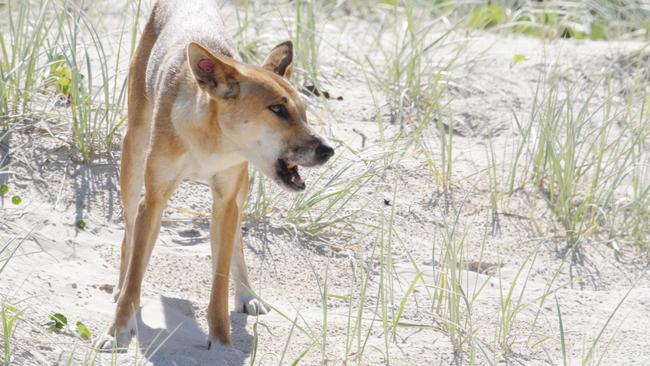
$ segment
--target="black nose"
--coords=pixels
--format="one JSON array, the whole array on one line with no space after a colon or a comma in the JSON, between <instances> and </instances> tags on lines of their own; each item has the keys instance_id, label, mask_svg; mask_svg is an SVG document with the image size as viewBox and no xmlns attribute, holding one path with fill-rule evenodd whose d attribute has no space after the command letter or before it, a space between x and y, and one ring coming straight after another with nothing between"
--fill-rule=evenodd
<instances>
[{"instance_id":1,"label":"black nose","mask_svg":"<svg viewBox=\"0 0 650 366\"><path fill-rule=\"evenodd\" d=\"M319 160L324 163L325 162L332 156L334 155L334 149L327 145L321 143L316 149L315 153Z\"/></svg>"}]
</instances>

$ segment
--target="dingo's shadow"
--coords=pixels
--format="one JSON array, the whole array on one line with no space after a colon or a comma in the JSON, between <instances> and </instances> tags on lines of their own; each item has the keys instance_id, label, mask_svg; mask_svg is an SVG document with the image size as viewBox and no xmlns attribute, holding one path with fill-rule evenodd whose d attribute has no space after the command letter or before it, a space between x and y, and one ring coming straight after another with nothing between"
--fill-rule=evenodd
<instances>
[{"instance_id":1,"label":"dingo's shadow","mask_svg":"<svg viewBox=\"0 0 650 366\"><path fill-rule=\"evenodd\" d=\"M159 301L152 301L145 305L136 315L137 323L137 339L141 354L154 366L223 364L236 366L244 364L252 349L253 337L246 331L247 315L231 312L232 346L227 348L219 347L209 350L207 348L207 335L197 322L192 304L186 300L161 296Z\"/></svg>"}]
</instances>

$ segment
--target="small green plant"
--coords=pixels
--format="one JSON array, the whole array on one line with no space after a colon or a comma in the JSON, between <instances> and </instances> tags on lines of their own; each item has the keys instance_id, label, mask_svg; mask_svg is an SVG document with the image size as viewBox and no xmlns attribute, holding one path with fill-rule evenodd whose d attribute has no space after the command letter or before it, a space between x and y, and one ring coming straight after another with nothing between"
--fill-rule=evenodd
<instances>
[{"instance_id":1,"label":"small green plant","mask_svg":"<svg viewBox=\"0 0 650 366\"><path fill-rule=\"evenodd\" d=\"M53 313L48 316L48 322L45 323L44 326L51 331L58 332L58 333L75 334L84 340L88 340L93 336L90 330L83 322L79 321L75 322L74 331L69 328L69 322L68 317L61 313Z\"/></svg>"},{"instance_id":2,"label":"small green plant","mask_svg":"<svg viewBox=\"0 0 650 366\"><path fill-rule=\"evenodd\" d=\"M563 359L563 365L568 365L567 358L567 348L566 344L564 324L563 325L562 315L559 302L556 294L555 296L556 308L557 310L559 326L560 338L560 342Z\"/></svg>"},{"instance_id":3,"label":"small green plant","mask_svg":"<svg viewBox=\"0 0 650 366\"><path fill-rule=\"evenodd\" d=\"M499 209L500 187L497 176L497 160L492 140L493 139L489 139L486 151L488 167L487 170L488 172L490 197L489 197L491 212L490 224L492 228L492 235L496 235L501 233L501 228L499 214Z\"/></svg>"},{"instance_id":4,"label":"small green plant","mask_svg":"<svg viewBox=\"0 0 650 366\"><path fill-rule=\"evenodd\" d=\"M39 84L43 66L40 60L50 50L46 40L49 36L56 38L58 33L47 16L50 1L43 0L36 3L24 1L12 2L0 8L0 16L3 20L0 31L0 123L18 119L32 112L33 103Z\"/></svg>"},{"instance_id":5,"label":"small green plant","mask_svg":"<svg viewBox=\"0 0 650 366\"><path fill-rule=\"evenodd\" d=\"M513 57L513 63L519 63L523 62L527 60L527 58L525 55L519 54L514 54Z\"/></svg>"},{"instance_id":6,"label":"small green plant","mask_svg":"<svg viewBox=\"0 0 650 366\"><path fill-rule=\"evenodd\" d=\"M431 302L431 313L436 314L453 347L455 354L468 355L467 364L476 364L477 352L480 348L480 341L476 334L475 326L472 319L473 303L480 295L487 284L487 280L480 280L477 276L475 285L470 288L467 286L474 274L468 270L464 259L468 254L468 237L469 229L460 223L460 219L463 209L462 205L458 207L451 207L451 219L439 228L432 254L438 251L437 263L432 266L433 279L426 286L431 289L427 294ZM478 263L483 263L484 250L488 231L484 231L478 258Z\"/></svg>"},{"instance_id":7,"label":"small green plant","mask_svg":"<svg viewBox=\"0 0 650 366\"><path fill-rule=\"evenodd\" d=\"M75 325L76 325L76 329L79 335L82 339L87 339L85 340L91 339L92 335L91 331L89 329L85 324L80 321L77 321Z\"/></svg>"},{"instance_id":8,"label":"small green plant","mask_svg":"<svg viewBox=\"0 0 650 366\"><path fill-rule=\"evenodd\" d=\"M85 220L81 219L79 219L76 223L77 228L84 230L87 226Z\"/></svg>"},{"instance_id":9,"label":"small green plant","mask_svg":"<svg viewBox=\"0 0 650 366\"><path fill-rule=\"evenodd\" d=\"M18 310L15 306L9 305L3 302L1 306L2 326L3 352L4 350L3 360L3 364L7 366L11 364L12 357L11 340L17 324L21 319L24 310Z\"/></svg>"},{"instance_id":10,"label":"small green plant","mask_svg":"<svg viewBox=\"0 0 650 366\"><path fill-rule=\"evenodd\" d=\"M498 272L499 282L500 316L496 334L497 342L504 353L510 352L516 336L513 330L518 317L527 308L532 305L524 301L524 297L526 289L538 252L534 251L527 256L525 260L518 269L514 277L506 287L502 282L502 276L500 267ZM520 283L520 277L528 265L528 271L523 279L523 283ZM515 293L518 289L518 294Z\"/></svg>"},{"instance_id":11,"label":"small green plant","mask_svg":"<svg viewBox=\"0 0 650 366\"><path fill-rule=\"evenodd\" d=\"M22 198L20 196L16 195L13 195L11 199L12 204L16 205L20 205L22 202Z\"/></svg>"},{"instance_id":12,"label":"small green plant","mask_svg":"<svg viewBox=\"0 0 650 366\"><path fill-rule=\"evenodd\" d=\"M67 317L64 315L60 313L54 313L48 316L49 321L44 325L48 328L53 331L62 331L67 327L68 323Z\"/></svg>"},{"instance_id":13,"label":"small green plant","mask_svg":"<svg viewBox=\"0 0 650 366\"><path fill-rule=\"evenodd\" d=\"M56 93L65 96L69 102L72 96L73 72L67 65L65 61L65 56L59 55L51 62L49 80L50 78L50 86L54 87Z\"/></svg>"}]
</instances>

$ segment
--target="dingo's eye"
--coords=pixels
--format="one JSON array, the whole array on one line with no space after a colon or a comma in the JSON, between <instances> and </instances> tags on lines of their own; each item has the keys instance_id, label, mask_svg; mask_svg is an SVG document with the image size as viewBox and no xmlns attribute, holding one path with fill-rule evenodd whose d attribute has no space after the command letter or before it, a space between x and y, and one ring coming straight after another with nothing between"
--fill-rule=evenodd
<instances>
[{"instance_id":1,"label":"dingo's eye","mask_svg":"<svg viewBox=\"0 0 650 366\"><path fill-rule=\"evenodd\" d=\"M286 119L289 115L285 105L283 104L279 104L275 105L272 105L267 108L274 113L277 116L281 118Z\"/></svg>"}]
</instances>

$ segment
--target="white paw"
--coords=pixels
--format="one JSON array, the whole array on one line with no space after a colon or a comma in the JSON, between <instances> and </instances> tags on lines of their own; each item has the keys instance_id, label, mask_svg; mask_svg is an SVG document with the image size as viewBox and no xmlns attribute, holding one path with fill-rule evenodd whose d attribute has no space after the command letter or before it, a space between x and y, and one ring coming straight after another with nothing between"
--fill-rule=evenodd
<instances>
[{"instance_id":1,"label":"white paw","mask_svg":"<svg viewBox=\"0 0 650 366\"><path fill-rule=\"evenodd\" d=\"M255 297L250 296L242 297L238 297L235 306L235 310L238 312L245 313L251 315L259 315L266 314L270 311L265 304L261 301Z\"/></svg>"},{"instance_id":2,"label":"white paw","mask_svg":"<svg viewBox=\"0 0 650 366\"><path fill-rule=\"evenodd\" d=\"M131 337L130 332L126 334L118 334L115 336L106 333L100 336L94 343L94 347L97 351L110 353L114 352L119 353L123 353L127 352Z\"/></svg>"},{"instance_id":3,"label":"white paw","mask_svg":"<svg viewBox=\"0 0 650 366\"><path fill-rule=\"evenodd\" d=\"M123 353L127 351L131 339L135 333L135 318L132 317L126 326L114 333L110 331L102 335L95 340L93 344L94 348L101 352L114 352Z\"/></svg>"}]
</instances>

